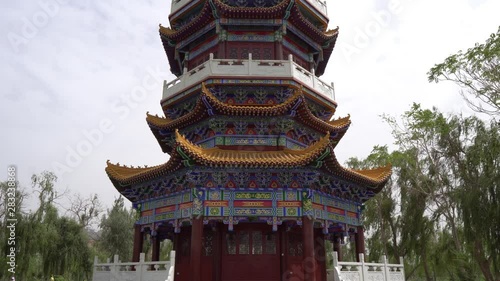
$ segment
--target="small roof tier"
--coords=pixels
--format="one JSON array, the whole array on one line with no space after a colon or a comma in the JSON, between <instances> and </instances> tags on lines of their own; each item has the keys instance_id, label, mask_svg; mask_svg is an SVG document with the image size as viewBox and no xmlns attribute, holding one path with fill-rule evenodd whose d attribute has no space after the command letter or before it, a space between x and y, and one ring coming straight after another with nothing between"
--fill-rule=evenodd
<instances>
[{"instance_id":1,"label":"small roof tier","mask_svg":"<svg viewBox=\"0 0 500 281\"><path fill-rule=\"evenodd\" d=\"M292 0L284 0L278 3L274 6L266 7L244 7L232 6L225 3L221 0L215 0L213 1L217 9L217 10L222 18L250 18L250 19L258 17L260 19L268 19L283 18Z\"/></svg>"},{"instance_id":2,"label":"small roof tier","mask_svg":"<svg viewBox=\"0 0 500 281\"><path fill-rule=\"evenodd\" d=\"M214 167L226 167L253 168L262 167L266 168L275 167L298 167L306 165L323 153L326 149L330 142L328 133L318 141L312 145L303 149L298 149L294 150L286 148L278 151L252 151L230 150L224 150L216 147L207 149L202 148L194 144L185 138L176 129L176 137L178 145L184 151L198 164Z\"/></svg>"},{"instance_id":3,"label":"small roof tier","mask_svg":"<svg viewBox=\"0 0 500 281\"><path fill-rule=\"evenodd\" d=\"M338 35L338 28L331 30L326 30L326 27L317 26L309 21L302 13L297 2L290 0L284 0L271 7L238 7L228 5L221 0L214 0L212 1L205 1L200 11L186 24L178 28L165 27L160 24L159 29L159 33L173 73L178 76L182 75L182 68L176 60L176 49L178 43L200 32L204 33L223 23L213 24L218 19L245 19L274 20L278 22L278 26L282 25L289 28L291 32L295 32L295 30L309 38L322 49L321 53L322 59L319 66L316 70L316 76L323 75L326 64L335 45ZM284 24L287 20L289 24Z\"/></svg>"},{"instance_id":4,"label":"small roof tier","mask_svg":"<svg viewBox=\"0 0 500 281\"><path fill-rule=\"evenodd\" d=\"M167 27L163 27L160 23L159 31L163 38L173 41L178 41L183 40L197 31L202 28L206 26L207 23L214 19L211 6L210 8L210 1L206 1L203 7L196 17L192 19L189 23L176 30Z\"/></svg>"},{"instance_id":5,"label":"small roof tier","mask_svg":"<svg viewBox=\"0 0 500 281\"><path fill-rule=\"evenodd\" d=\"M232 116L264 116L268 117L288 114L300 122L314 129L324 133L329 133L334 145L338 143L349 127L351 123L350 116L327 122L322 120L314 115L309 108L301 88L295 88L294 94L282 103L275 105L261 105L257 106L241 105L235 105L222 102L212 94L210 90L203 83L201 93L195 106L192 111L176 119L165 118L154 115L147 114L146 120L164 152L170 152L173 147L164 141L166 132L172 132L176 129L180 129L200 121L216 114Z\"/></svg>"},{"instance_id":6,"label":"small roof tier","mask_svg":"<svg viewBox=\"0 0 500 281\"><path fill-rule=\"evenodd\" d=\"M333 153L330 157L325 158L323 168L333 175L343 178L346 180L351 181L360 185L369 186L377 193L382 189L389 179L392 173L392 165L389 164L385 166L372 169L359 170L357 169L352 169L341 166Z\"/></svg>"},{"instance_id":7,"label":"small roof tier","mask_svg":"<svg viewBox=\"0 0 500 281\"><path fill-rule=\"evenodd\" d=\"M215 10L210 6L210 1L206 1L203 7L196 17L187 24L176 30L160 25L160 34L169 40L179 41L184 39L205 27L207 22L214 19L214 13L218 18L261 19L281 19L290 17L290 21L298 26L304 32L312 32L314 36L313 39L318 43L324 43L325 40L334 40L338 34L338 28L331 30L324 30L317 27L308 21L302 14L296 3L291 3L291 0L285 0L272 7L238 7L230 6L219 0L214 0ZM289 9L291 4L292 4L291 15Z\"/></svg>"},{"instance_id":8,"label":"small roof tier","mask_svg":"<svg viewBox=\"0 0 500 281\"><path fill-rule=\"evenodd\" d=\"M309 35L315 42L319 42L324 43L336 40L338 35L338 27L332 30L324 30L320 29L307 20L307 18L303 16L300 10L297 5L293 5L292 12L289 20L303 32Z\"/></svg>"},{"instance_id":9,"label":"small roof tier","mask_svg":"<svg viewBox=\"0 0 500 281\"><path fill-rule=\"evenodd\" d=\"M215 148L205 149L190 142L176 130L176 142L174 151L166 164L150 167L129 167L107 162L106 171L117 190L122 191L133 185L142 183L168 175L184 167L191 167L195 165L215 167L226 167L247 169L258 168L292 168L303 167L314 164L318 168L322 169L345 180L371 188L375 193L380 191L391 175L391 166L368 170L355 170L343 167L338 162L333 151L328 133L318 141L306 148L297 150L287 149L279 151L256 151L226 150Z\"/></svg>"}]
</instances>

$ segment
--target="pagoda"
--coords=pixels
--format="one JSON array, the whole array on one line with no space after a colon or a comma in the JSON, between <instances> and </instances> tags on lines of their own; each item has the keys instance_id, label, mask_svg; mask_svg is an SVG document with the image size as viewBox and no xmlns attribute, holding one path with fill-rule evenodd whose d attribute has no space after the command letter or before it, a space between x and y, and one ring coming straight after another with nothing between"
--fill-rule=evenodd
<instances>
[{"instance_id":1,"label":"pagoda","mask_svg":"<svg viewBox=\"0 0 500 281\"><path fill-rule=\"evenodd\" d=\"M172 73L178 77L164 86L161 104L163 116L147 114L146 120L162 151L170 156L168 162L154 167L131 167L107 162L106 172L116 189L133 204L139 215L135 227L133 261L138 261L147 234L152 240L152 260L159 260L160 240L172 239L176 253L175 281L231 281L326 280L325 241L333 241L335 251L340 251L339 244L346 237L355 238L357 254L364 252L362 217L363 204L381 190L390 177L390 166L371 170L354 170L339 165L334 149L351 124L350 117L333 118L337 106L333 85L320 80L337 40L338 29L329 30L326 3L318 0L173 0L169 17L170 27L160 26L159 31Z\"/></svg>"}]
</instances>

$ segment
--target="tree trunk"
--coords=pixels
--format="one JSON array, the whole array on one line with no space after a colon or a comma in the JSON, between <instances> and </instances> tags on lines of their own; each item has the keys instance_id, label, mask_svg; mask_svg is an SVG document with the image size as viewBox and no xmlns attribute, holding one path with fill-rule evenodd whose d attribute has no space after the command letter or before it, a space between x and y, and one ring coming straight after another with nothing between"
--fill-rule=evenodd
<instances>
[{"instance_id":1,"label":"tree trunk","mask_svg":"<svg viewBox=\"0 0 500 281\"><path fill-rule=\"evenodd\" d=\"M392 219L389 220L392 236L392 240L394 251L394 257L397 262L401 256L400 249L398 245L397 238L397 230Z\"/></svg>"},{"instance_id":2,"label":"tree trunk","mask_svg":"<svg viewBox=\"0 0 500 281\"><path fill-rule=\"evenodd\" d=\"M488 261L485 257L484 253L484 249L482 244L481 241L477 240L474 242L474 246L473 253L475 258L484 276L486 281L495 281L495 280L491 271L489 262Z\"/></svg>"},{"instance_id":3,"label":"tree trunk","mask_svg":"<svg viewBox=\"0 0 500 281\"><path fill-rule=\"evenodd\" d=\"M424 271L426 276L426 280L429 281L433 281L433 280L430 274L430 271L427 260L427 251L424 245L424 248L422 250L422 262L424 269Z\"/></svg>"}]
</instances>

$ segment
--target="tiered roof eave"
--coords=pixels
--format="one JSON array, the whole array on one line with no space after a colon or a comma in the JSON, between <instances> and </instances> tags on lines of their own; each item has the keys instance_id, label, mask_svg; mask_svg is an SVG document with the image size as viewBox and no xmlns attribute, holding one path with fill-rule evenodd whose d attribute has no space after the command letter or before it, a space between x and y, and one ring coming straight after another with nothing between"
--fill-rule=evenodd
<instances>
[{"instance_id":1,"label":"tiered roof eave","mask_svg":"<svg viewBox=\"0 0 500 281\"><path fill-rule=\"evenodd\" d=\"M118 164L113 164L108 160L106 170L107 175L120 193L135 184L139 184L165 176L187 166L198 165L202 166L242 168L248 169L255 168L295 168L307 166L328 154L322 161L321 169L348 181L368 187L375 193L379 192L389 179L391 174L391 165L369 170L355 170L343 167L337 162L328 134L308 147L300 150L287 149L280 151L258 151L246 152L238 150L224 150L217 148L206 149L190 142L176 130L176 144L170 159L166 164L150 167L129 167Z\"/></svg>"},{"instance_id":2,"label":"tiered roof eave","mask_svg":"<svg viewBox=\"0 0 500 281\"><path fill-rule=\"evenodd\" d=\"M323 47L323 58L315 74L321 76L324 72L326 65L335 45L338 35L339 28L328 30L324 30L315 26L306 19L302 14L296 3L289 0L285 0L272 7L235 7L227 5L220 0L213 0L214 6L210 6L210 1L206 1L198 15L187 24L177 30L159 25L159 32L166 54L171 66L171 71L178 76L182 75L182 70L176 61L176 50L175 43L183 40L204 28L207 23L218 18L250 19L254 18L263 19L276 19L280 20L286 18L305 34L309 35L311 39Z\"/></svg>"},{"instance_id":3,"label":"tiered roof eave","mask_svg":"<svg viewBox=\"0 0 500 281\"><path fill-rule=\"evenodd\" d=\"M296 88L294 94L282 103L275 105L235 105L225 103L216 98L203 83L201 93L195 106L192 111L176 119L165 118L154 115L147 114L146 120L149 126L161 147L163 152L170 152L173 148L163 141L165 134L161 132L169 131L172 132L176 129L180 129L205 119L212 115L216 114L234 116L279 116L284 115L295 107L296 114L294 118L304 124L318 131L331 134L334 146L339 142L351 124L350 116L331 121L324 121L314 115L309 108L301 88Z\"/></svg>"}]
</instances>

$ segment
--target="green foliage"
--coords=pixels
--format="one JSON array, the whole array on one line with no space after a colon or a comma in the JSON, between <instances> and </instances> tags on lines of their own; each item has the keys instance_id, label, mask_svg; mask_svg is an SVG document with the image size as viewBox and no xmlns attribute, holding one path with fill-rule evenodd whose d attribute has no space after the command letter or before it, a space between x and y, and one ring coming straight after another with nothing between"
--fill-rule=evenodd
<instances>
[{"instance_id":1,"label":"green foliage","mask_svg":"<svg viewBox=\"0 0 500 281\"><path fill-rule=\"evenodd\" d=\"M136 211L131 208L126 209L123 197L120 197L115 200L112 208L107 210L107 214L103 216L100 224L101 232L101 236L98 246L109 258L116 254L120 257L121 260L131 260L132 256L133 240L133 228L135 221Z\"/></svg>"},{"instance_id":2,"label":"green foliage","mask_svg":"<svg viewBox=\"0 0 500 281\"><path fill-rule=\"evenodd\" d=\"M170 260L170 254L173 249L173 244L171 240L166 239L162 241L161 240L160 249L160 260L164 261L169 260Z\"/></svg>"},{"instance_id":3,"label":"green foliage","mask_svg":"<svg viewBox=\"0 0 500 281\"><path fill-rule=\"evenodd\" d=\"M348 164L354 168L368 168L384 165L388 162L393 163L393 177L384 190L365 204L365 225L370 236L367 240L370 260L376 260L383 254L395 258L399 256L405 256L407 278L418 280L481 280L498 280L500 276L499 270L500 244L500 209L499 205L500 177L500 142L499 123L492 120L489 124L476 117L465 117L458 115L446 116L436 109L422 109L417 103L399 119L385 116L386 122L392 127L397 146L397 150L389 154L386 147L376 147L365 160L351 159Z\"/></svg>"},{"instance_id":4,"label":"green foliage","mask_svg":"<svg viewBox=\"0 0 500 281\"><path fill-rule=\"evenodd\" d=\"M478 112L483 112L496 116L500 116L500 26L498 31L490 36L484 44L478 44L464 52L460 51L456 54L450 56L442 63L435 65L428 73L428 77L429 81L439 82L443 80L448 81L453 81L463 88L462 95L472 109Z\"/></svg>"},{"instance_id":5,"label":"green foliage","mask_svg":"<svg viewBox=\"0 0 500 281\"><path fill-rule=\"evenodd\" d=\"M16 277L21 280L47 280L53 274L57 274L68 280L81 280L88 279L92 270L90 252L87 242L87 238L84 229L75 221L66 217L60 217L53 203L57 196L54 187L56 178L52 173L45 172L32 177L33 188L39 192L39 208L32 214L19 214L17 229L18 267Z\"/></svg>"},{"instance_id":6,"label":"green foliage","mask_svg":"<svg viewBox=\"0 0 500 281\"><path fill-rule=\"evenodd\" d=\"M58 195L55 186L57 178L50 171L32 176L32 193L37 195L39 205L37 209L32 212L24 213L23 208L24 199L28 196L20 186L16 191L16 217L17 221L16 228L16 276L17 280L50 280L51 275L56 280L69 280L73 281L90 280L92 271L93 255L105 256L100 249L94 246L94 242L88 235L90 230L85 228L85 222L89 222L89 217L79 217L78 221L73 217L61 216L55 206L57 200L62 195ZM0 260L0 280L6 280L10 275L7 271L6 255L1 255ZM4 212L0 212L0 239L6 242L6 217ZM5 210L7 183L0 183L0 201L1 209ZM87 208L78 208L74 210L83 210L82 214L95 214L96 200L87 202L95 202ZM2 252L7 253L9 245L4 242L0 244ZM133 239L131 233L129 239ZM123 236L123 242L127 237ZM88 206L81 204L77 206ZM123 207L123 200L120 201Z\"/></svg>"},{"instance_id":7,"label":"green foliage","mask_svg":"<svg viewBox=\"0 0 500 281\"><path fill-rule=\"evenodd\" d=\"M461 214L464 224L465 241L468 243L469 249L476 259L483 273L488 280L500 280L500 172L500 127L499 123L492 121L488 127L481 121L475 119L468 125L474 128L475 135L470 144L464 152L457 172L460 178L460 192L457 197L461 210Z\"/></svg>"}]
</instances>

